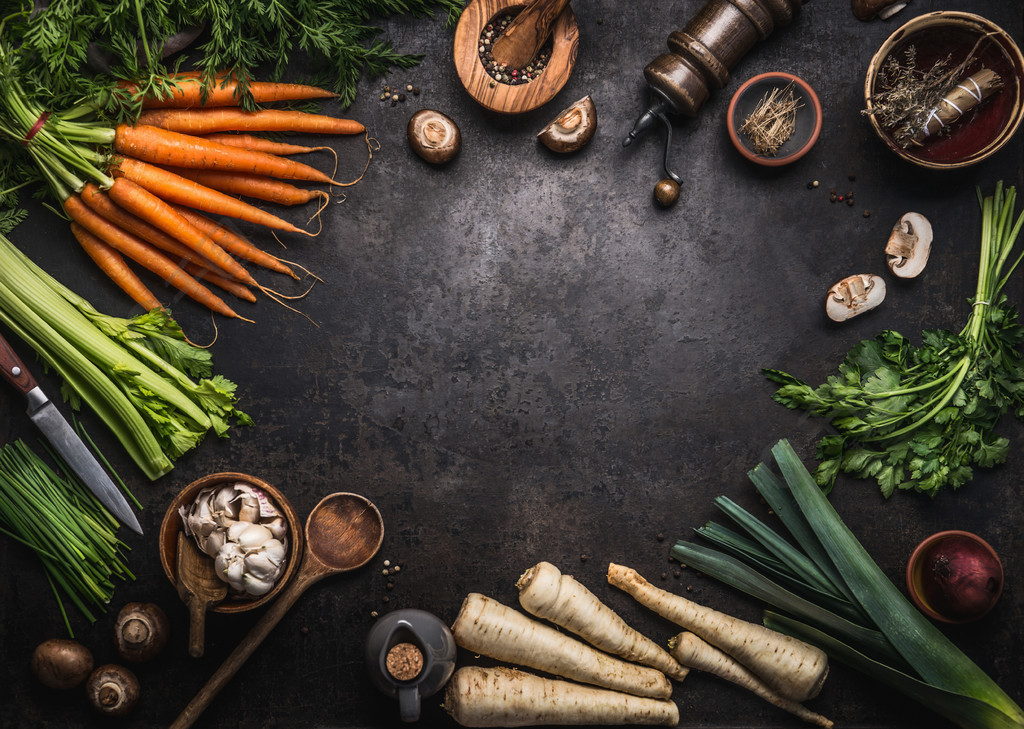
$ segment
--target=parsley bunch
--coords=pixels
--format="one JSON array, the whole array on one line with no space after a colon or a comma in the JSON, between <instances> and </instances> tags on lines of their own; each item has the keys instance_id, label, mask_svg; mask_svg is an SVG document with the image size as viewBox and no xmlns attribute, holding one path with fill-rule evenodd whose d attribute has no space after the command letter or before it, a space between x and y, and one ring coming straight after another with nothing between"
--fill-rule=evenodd
<instances>
[{"instance_id":1,"label":"parsley bunch","mask_svg":"<svg viewBox=\"0 0 1024 729\"><path fill-rule=\"evenodd\" d=\"M1017 310L1007 302L1002 290L1024 255L1010 259L1024 220L1024 211L1014 221L1015 189L999 184L991 197L978 198L983 212L978 283L967 325L958 333L942 330L925 330L917 347L896 331L884 331L873 339L860 342L848 354L836 374L816 388L780 370L765 369L765 376L780 385L773 398L789 408L804 410L829 419L837 433L824 436L818 441L816 481L829 490L840 471L861 478L875 478L887 498L898 488L935 495L944 487L956 488L972 480L974 466L990 467L1006 460L1009 441L993 432L1001 416L1009 410L1024 420L1024 366L1018 347L1024 337Z\"/></svg>"}]
</instances>

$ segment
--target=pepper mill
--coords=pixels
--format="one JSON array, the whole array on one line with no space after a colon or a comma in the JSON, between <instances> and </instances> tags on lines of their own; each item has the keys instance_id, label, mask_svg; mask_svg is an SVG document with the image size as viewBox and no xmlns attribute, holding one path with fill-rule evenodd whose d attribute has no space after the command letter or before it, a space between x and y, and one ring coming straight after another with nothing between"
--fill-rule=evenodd
<instances>
[{"instance_id":1,"label":"pepper mill","mask_svg":"<svg viewBox=\"0 0 1024 729\"><path fill-rule=\"evenodd\" d=\"M722 88L729 82L729 73L757 42L765 39L778 27L788 25L805 0L708 0L683 29L672 32L666 41L670 52L659 55L643 70L650 92L650 103L622 143L627 146L660 121L667 130L664 167L669 179L661 181L656 189L656 198L665 206L673 204L678 197L681 178L670 170L668 161L672 129L668 114L695 117L713 90Z\"/></svg>"}]
</instances>

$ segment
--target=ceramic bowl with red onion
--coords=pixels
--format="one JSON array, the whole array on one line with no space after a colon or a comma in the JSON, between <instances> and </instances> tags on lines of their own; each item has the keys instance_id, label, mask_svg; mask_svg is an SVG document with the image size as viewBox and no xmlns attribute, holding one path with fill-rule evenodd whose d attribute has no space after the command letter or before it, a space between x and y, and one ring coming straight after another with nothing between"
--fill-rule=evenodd
<instances>
[{"instance_id":1,"label":"ceramic bowl with red onion","mask_svg":"<svg viewBox=\"0 0 1024 729\"><path fill-rule=\"evenodd\" d=\"M965 531L947 530L931 535L918 545L909 559L906 572L907 587L912 600L923 613L938 621L948 623L967 623L981 618L994 607L1002 592L1004 572L1001 562L995 550L981 537Z\"/></svg>"}]
</instances>

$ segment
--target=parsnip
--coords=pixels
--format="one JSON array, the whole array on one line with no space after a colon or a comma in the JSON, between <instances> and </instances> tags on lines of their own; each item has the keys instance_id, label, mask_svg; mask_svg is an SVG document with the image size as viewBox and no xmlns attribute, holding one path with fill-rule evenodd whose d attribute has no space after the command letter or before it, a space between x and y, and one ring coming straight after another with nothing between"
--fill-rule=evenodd
<instances>
[{"instance_id":1,"label":"parsnip","mask_svg":"<svg viewBox=\"0 0 1024 729\"><path fill-rule=\"evenodd\" d=\"M647 698L540 676L509 668L486 668L472 666L458 669L445 689L444 707L458 724L468 727L509 727L543 725L655 725L676 726L679 722L678 706L670 700Z\"/></svg>"},{"instance_id":2,"label":"parsnip","mask_svg":"<svg viewBox=\"0 0 1024 729\"><path fill-rule=\"evenodd\" d=\"M652 666L680 682L686 677L689 670L682 666L659 645L634 629L583 585L571 576L563 574L550 562L541 562L526 571L517 582L520 603L525 610L535 616L549 621L581 637L595 647L621 657L626 660Z\"/></svg>"},{"instance_id":3,"label":"parsnip","mask_svg":"<svg viewBox=\"0 0 1024 729\"><path fill-rule=\"evenodd\" d=\"M609 583L627 592L639 602L663 617L692 632L726 653L749 669L785 698L799 702L812 698L819 693L828 672L827 655L820 649L786 635L697 604L680 596L660 589L650 584L633 569L610 563L608 570Z\"/></svg>"},{"instance_id":4,"label":"parsnip","mask_svg":"<svg viewBox=\"0 0 1024 729\"><path fill-rule=\"evenodd\" d=\"M825 717L810 710L799 703L782 697L755 674L730 656L706 642L691 632L683 632L670 640L671 655L681 664L697 670L708 672L745 688L774 705L812 724L830 729L834 723Z\"/></svg>"},{"instance_id":5,"label":"parsnip","mask_svg":"<svg viewBox=\"0 0 1024 729\"><path fill-rule=\"evenodd\" d=\"M527 667L573 680L640 696L667 698L672 694L672 685L664 674L650 667L633 664L599 651L584 643L479 593L471 593L464 601L452 629L457 644L465 649L514 665Z\"/></svg>"}]
</instances>

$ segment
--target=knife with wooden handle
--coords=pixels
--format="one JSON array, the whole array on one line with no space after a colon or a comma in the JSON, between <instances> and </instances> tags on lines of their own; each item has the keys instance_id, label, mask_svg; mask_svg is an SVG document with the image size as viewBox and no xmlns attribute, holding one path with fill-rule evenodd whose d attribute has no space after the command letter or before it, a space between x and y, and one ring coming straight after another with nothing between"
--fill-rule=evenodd
<instances>
[{"instance_id":1,"label":"knife with wooden handle","mask_svg":"<svg viewBox=\"0 0 1024 729\"><path fill-rule=\"evenodd\" d=\"M0 371L5 379L26 397L28 402L28 414L31 419L69 466L121 523L142 535L142 529L127 500L53 403L40 387L6 340L0 334Z\"/></svg>"}]
</instances>

